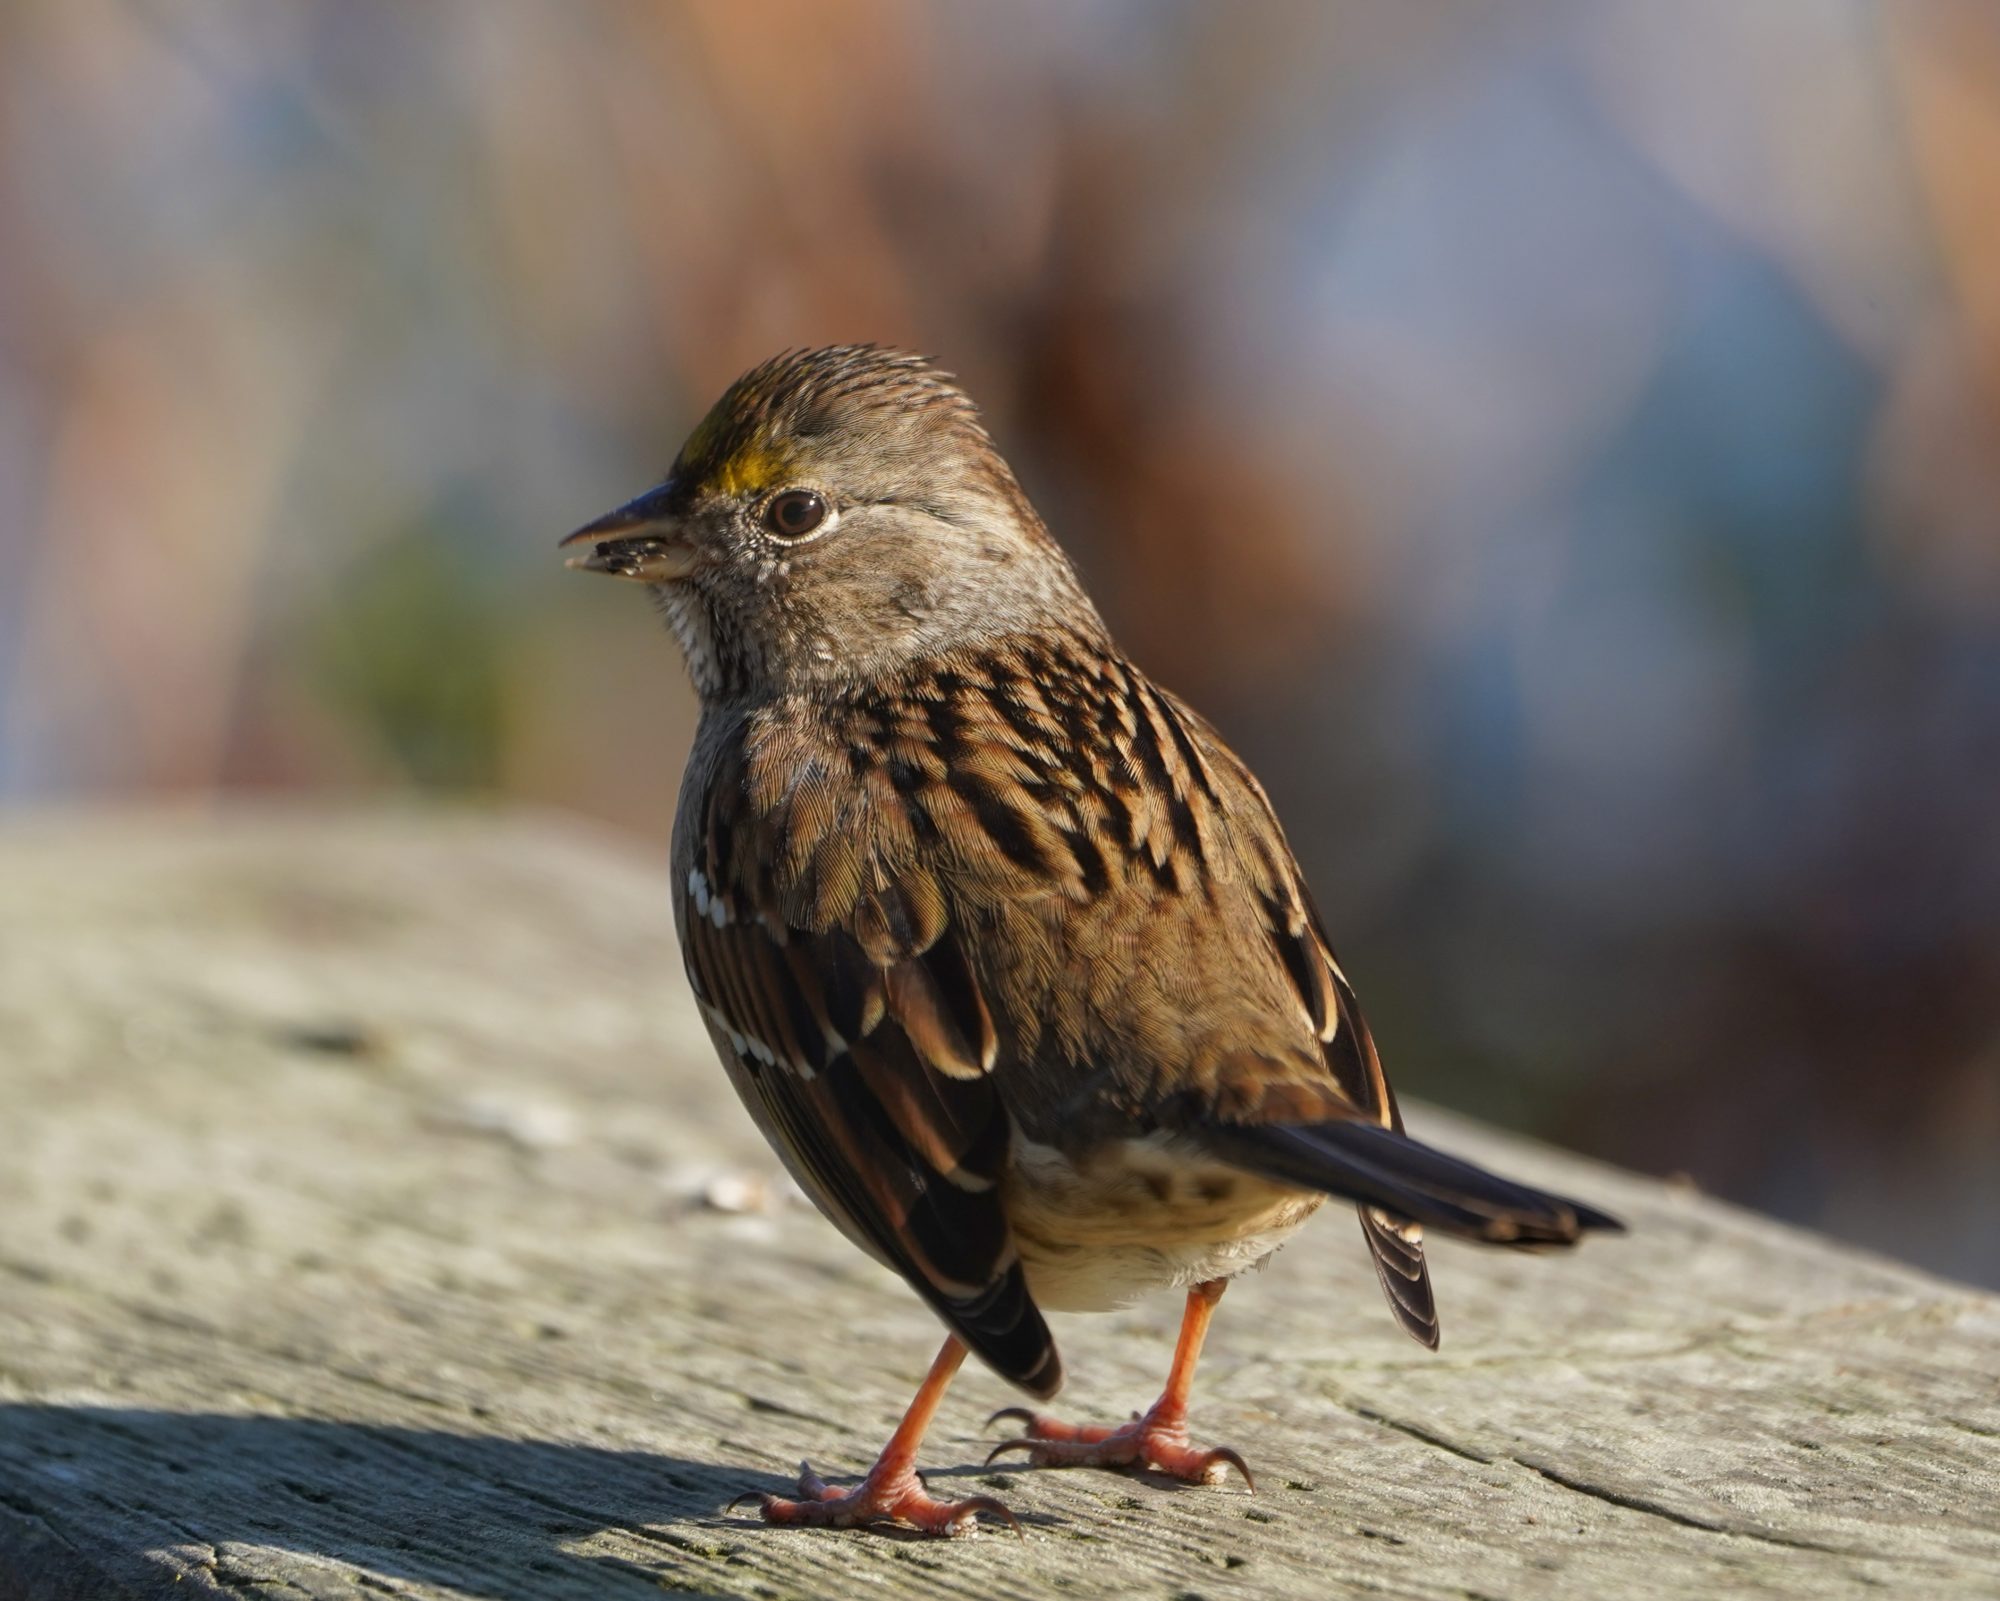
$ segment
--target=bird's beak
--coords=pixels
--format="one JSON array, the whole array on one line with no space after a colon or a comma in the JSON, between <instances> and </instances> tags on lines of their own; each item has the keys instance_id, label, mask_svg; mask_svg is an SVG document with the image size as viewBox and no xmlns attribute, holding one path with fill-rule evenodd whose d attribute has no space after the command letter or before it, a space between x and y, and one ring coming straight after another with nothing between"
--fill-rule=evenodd
<instances>
[{"instance_id":1,"label":"bird's beak","mask_svg":"<svg viewBox=\"0 0 2000 1601\"><path fill-rule=\"evenodd\" d=\"M567 535L558 547L591 546L569 557L566 566L577 570L597 572L648 583L669 582L687 577L696 564L696 553L680 520L669 507L673 486L669 482Z\"/></svg>"}]
</instances>

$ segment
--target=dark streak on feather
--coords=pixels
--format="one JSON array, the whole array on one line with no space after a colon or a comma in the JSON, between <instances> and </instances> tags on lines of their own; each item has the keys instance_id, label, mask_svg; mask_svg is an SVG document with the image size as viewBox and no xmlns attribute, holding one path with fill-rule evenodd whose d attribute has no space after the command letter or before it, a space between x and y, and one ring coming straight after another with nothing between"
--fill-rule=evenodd
<instances>
[{"instance_id":1,"label":"dark streak on feather","mask_svg":"<svg viewBox=\"0 0 2000 1601\"><path fill-rule=\"evenodd\" d=\"M978 776L955 770L948 777L949 787L969 805L982 829L1006 857L1025 872L1046 877L1051 867L1022 815Z\"/></svg>"}]
</instances>

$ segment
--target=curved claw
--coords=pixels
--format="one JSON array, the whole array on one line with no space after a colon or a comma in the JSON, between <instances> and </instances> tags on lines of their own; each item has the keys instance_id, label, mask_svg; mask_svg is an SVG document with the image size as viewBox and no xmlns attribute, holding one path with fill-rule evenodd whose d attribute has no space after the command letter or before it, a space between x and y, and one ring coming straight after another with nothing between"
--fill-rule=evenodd
<instances>
[{"instance_id":1,"label":"curved claw","mask_svg":"<svg viewBox=\"0 0 2000 1601\"><path fill-rule=\"evenodd\" d=\"M1253 1475L1242 1457L1234 1449L1227 1447L1214 1447L1207 1454L1207 1465L1226 1464L1234 1468L1243 1480L1250 1494L1256 1494L1256 1485Z\"/></svg>"},{"instance_id":2,"label":"curved claw","mask_svg":"<svg viewBox=\"0 0 2000 1601\"><path fill-rule=\"evenodd\" d=\"M769 1503L777 1498L765 1491L749 1490L739 1494L733 1498L721 1509L723 1514L733 1513L737 1508L747 1502L757 1502L761 1505Z\"/></svg>"},{"instance_id":3,"label":"curved claw","mask_svg":"<svg viewBox=\"0 0 2000 1601\"><path fill-rule=\"evenodd\" d=\"M1017 1537L1025 1540L1025 1534L1017 1518L1005 1504L994 1498L981 1496L969 1498L956 1504L963 1510L963 1516L955 1520L955 1526L976 1519L977 1514L983 1512L991 1513L1002 1519Z\"/></svg>"},{"instance_id":4,"label":"curved claw","mask_svg":"<svg viewBox=\"0 0 2000 1601\"><path fill-rule=\"evenodd\" d=\"M983 1427L989 1429L1002 1420L1013 1420L1032 1426L1035 1420L1035 1414L1027 1408L1016 1406L1009 1406L998 1410L989 1416Z\"/></svg>"},{"instance_id":5,"label":"curved claw","mask_svg":"<svg viewBox=\"0 0 2000 1601\"><path fill-rule=\"evenodd\" d=\"M1038 1442L1027 1435L1002 1441L993 1448L984 1460L982 1466L991 1466L996 1459L1006 1452L1016 1449L1032 1452Z\"/></svg>"}]
</instances>

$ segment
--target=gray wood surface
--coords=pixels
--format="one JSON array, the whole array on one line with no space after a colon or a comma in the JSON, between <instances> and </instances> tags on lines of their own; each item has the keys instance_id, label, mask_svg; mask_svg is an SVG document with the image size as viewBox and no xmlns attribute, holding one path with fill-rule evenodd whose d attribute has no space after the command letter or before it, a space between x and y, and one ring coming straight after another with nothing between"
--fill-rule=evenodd
<instances>
[{"instance_id":1,"label":"gray wood surface","mask_svg":"<svg viewBox=\"0 0 2000 1601\"><path fill-rule=\"evenodd\" d=\"M0 828L0 1596L734 1596L1482 1597L2000 1595L2000 1301L1655 1183L1527 1145L1419 1106L1418 1133L1621 1211L1636 1232L1563 1259L1437 1248L1445 1349L1429 1356L1392 1328L1352 1224L1333 1214L1225 1299L1197 1389L1196 1434L1239 1447L1259 1473L1259 1492L1183 1488L1101 1472L982 1471L985 1413L1017 1399L983 1370L966 1370L928 1447L934 1488L999 1489L1027 1528L948 1543L767 1529L719 1510L740 1489L779 1487L802 1454L832 1476L865 1467L926 1366L938 1330L914 1299L793 1197L720 1078L678 975L660 859L542 820L322 817L15 819ZM1164 1371L1178 1308L1166 1298L1125 1315L1058 1320L1072 1380L1057 1410L1115 1420L1150 1399Z\"/></svg>"}]
</instances>

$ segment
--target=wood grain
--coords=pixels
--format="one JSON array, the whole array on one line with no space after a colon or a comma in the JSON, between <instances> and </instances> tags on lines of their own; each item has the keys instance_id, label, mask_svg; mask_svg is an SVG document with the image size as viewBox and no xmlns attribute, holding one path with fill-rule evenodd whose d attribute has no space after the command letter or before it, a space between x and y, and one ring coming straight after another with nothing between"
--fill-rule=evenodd
<instances>
[{"instance_id":1,"label":"wood grain","mask_svg":"<svg viewBox=\"0 0 2000 1601\"><path fill-rule=\"evenodd\" d=\"M937 1328L912 1295L795 1200L720 1077L678 974L662 860L548 820L327 815L15 819L0 830L0 1597L435 1597L802 1596L1475 1597L2000 1595L2000 1301L1655 1183L1530 1146L1418 1106L1409 1122L1424 1137L1621 1212L1636 1232L1561 1259L1438 1247L1443 1353L1428 1356L1393 1328L1353 1226L1331 1215L1223 1302L1197 1389L1196 1435L1238 1446L1259 1472L1260 1491L1185 1489L1103 1473L984 1472L984 1414L1017 1399L986 1372L967 1369L926 1453L940 1488L1000 1489L1027 1529L947 1544L770 1530L719 1510L739 1490L780 1487L803 1455L832 1476L867 1464L933 1352ZM1178 1307L1168 1297L1124 1315L1056 1320L1072 1380L1057 1409L1115 1420L1151 1398L1164 1372Z\"/></svg>"}]
</instances>

